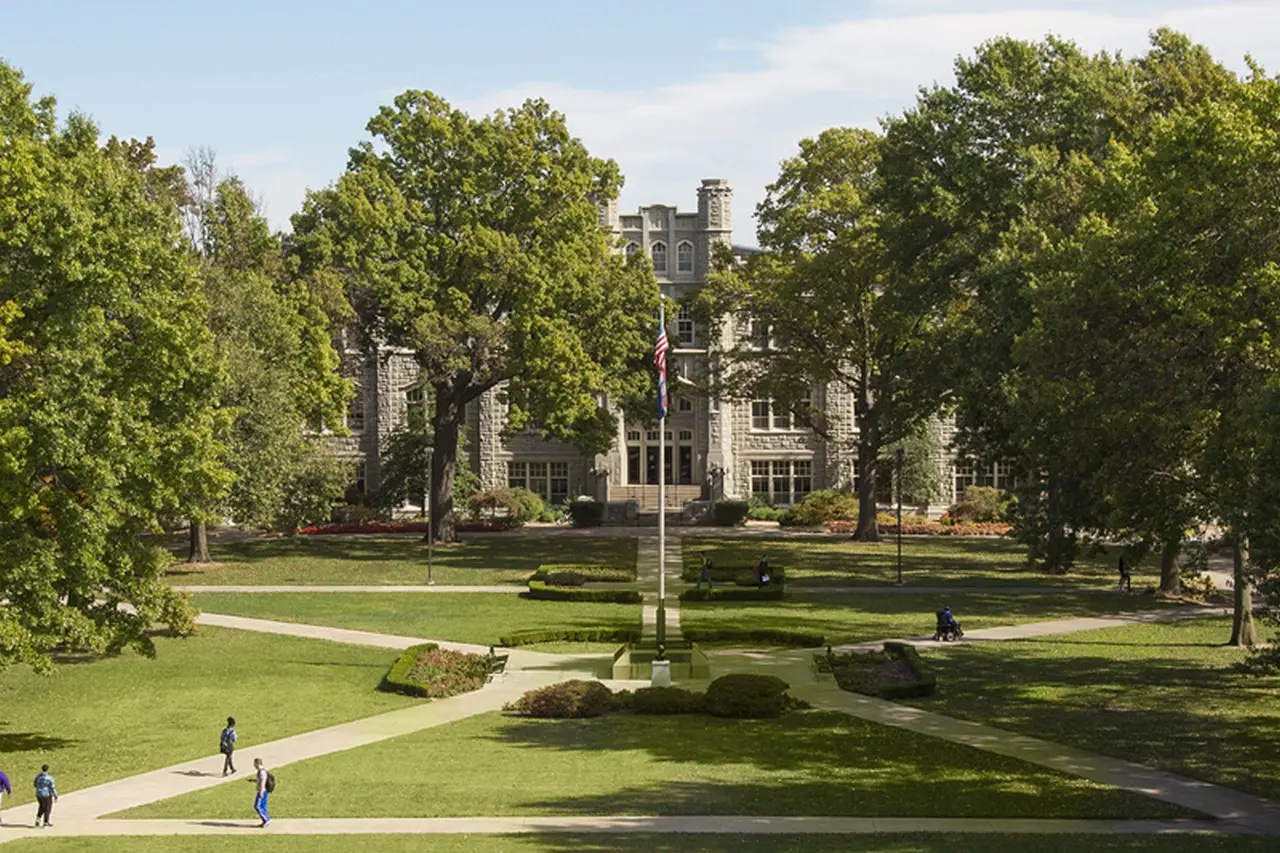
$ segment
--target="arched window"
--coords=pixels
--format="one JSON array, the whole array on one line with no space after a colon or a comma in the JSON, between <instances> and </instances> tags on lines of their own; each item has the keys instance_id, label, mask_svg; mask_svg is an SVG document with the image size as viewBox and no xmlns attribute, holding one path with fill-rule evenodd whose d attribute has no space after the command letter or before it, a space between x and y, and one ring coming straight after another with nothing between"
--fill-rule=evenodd
<instances>
[{"instance_id":1,"label":"arched window","mask_svg":"<svg viewBox=\"0 0 1280 853\"><path fill-rule=\"evenodd\" d=\"M625 257L631 258L639 248L638 244L633 241L627 243L624 249Z\"/></svg>"},{"instance_id":2,"label":"arched window","mask_svg":"<svg viewBox=\"0 0 1280 853\"><path fill-rule=\"evenodd\" d=\"M677 246L677 271L683 273L693 272L694 266L694 248L692 243L688 241L682 241Z\"/></svg>"},{"instance_id":3,"label":"arched window","mask_svg":"<svg viewBox=\"0 0 1280 853\"><path fill-rule=\"evenodd\" d=\"M667 264L667 246L665 242L657 241L651 244L651 256L654 268L656 272L666 272L668 267Z\"/></svg>"}]
</instances>

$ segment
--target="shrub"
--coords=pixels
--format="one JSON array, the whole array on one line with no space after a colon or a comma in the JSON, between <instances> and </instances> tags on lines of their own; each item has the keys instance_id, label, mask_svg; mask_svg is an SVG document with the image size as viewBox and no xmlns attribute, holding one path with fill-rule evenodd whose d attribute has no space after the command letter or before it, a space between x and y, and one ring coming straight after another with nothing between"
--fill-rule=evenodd
<instances>
[{"instance_id":1,"label":"shrub","mask_svg":"<svg viewBox=\"0 0 1280 853\"><path fill-rule=\"evenodd\" d=\"M827 522L841 520L856 520L858 516L858 500L852 493L834 490L820 490L810 494L799 504L793 507L778 521L785 526L816 526Z\"/></svg>"},{"instance_id":2,"label":"shrub","mask_svg":"<svg viewBox=\"0 0 1280 853\"><path fill-rule=\"evenodd\" d=\"M696 643L719 642L736 642L765 645L801 648L813 648L825 645L825 635L796 630L784 629L756 628L682 628L682 634L685 639Z\"/></svg>"},{"instance_id":3,"label":"shrub","mask_svg":"<svg viewBox=\"0 0 1280 853\"><path fill-rule=\"evenodd\" d=\"M717 584L730 583L754 586L758 583L756 573L752 568L741 565L713 565L709 574L712 582ZM701 568L699 564L691 562L682 566L681 577L685 582L696 583L700 576ZM785 581L785 568L770 561L768 573L771 579L771 584Z\"/></svg>"},{"instance_id":4,"label":"shrub","mask_svg":"<svg viewBox=\"0 0 1280 853\"><path fill-rule=\"evenodd\" d=\"M654 715L684 714L701 713L704 709L705 699L704 694L672 686L642 688L625 695L619 694L619 698L627 708L637 714Z\"/></svg>"},{"instance_id":5,"label":"shrub","mask_svg":"<svg viewBox=\"0 0 1280 853\"><path fill-rule=\"evenodd\" d=\"M915 683L885 686L879 690L879 695L886 699L900 699L934 695L936 691L936 677L920 656L918 650L910 644L894 642L887 642L883 645L885 651L903 660L911 670L916 679Z\"/></svg>"},{"instance_id":6,"label":"shrub","mask_svg":"<svg viewBox=\"0 0 1280 853\"><path fill-rule=\"evenodd\" d=\"M768 521L778 522L785 514L786 510L772 506L758 499L752 499L749 504L749 508L746 516L747 520Z\"/></svg>"},{"instance_id":7,"label":"shrub","mask_svg":"<svg viewBox=\"0 0 1280 853\"><path fill-rule=\"evenodd\" d=\"M601 526L604 515L604 506L599 502L592 500L574 500L567 505L567 514L574 528Z\"/></svg>"},{"instance_id":8,"label":"shrub","mask_svg":"<svg viewBox=\"0 0 1280 853\"><path fill-rule=\"evenodd\" d=\"M600 716L616 707L615 699L608 687L597 681L571 680L551 685L527 692L517 701L506 706L506 710L525 716L543 718L583 718Z\"/></svg>"},{"instance_id":9,"label":"shrub","mask_svg":"<svg viewBox=\"0 0 1280 853\"><path fill-rule=\"evenodd\" d=\"M586 582L610 582L625 583L634 581L636 577L635 570L611 566L588 564L543 564L531 575L530 580L543 581L553 585L579 586Z\"/></svg>"},{"instance_id":10,"label":"shrub","mask_svg":"<svg viewBox=\"0 0 1280 853\"><path fill-rule=\"evenodd\" d=\"M530 580L526 598L541 600L631 604L642 602L642 596L638 591L614 589L584 589L571 587L549 586L546 582Z\"/></svg>"},{"instance_id":11,"label":"shrub","mask_svg":"<svg viewBox=\"0 0 1280 853\"><path fill-rule=\"evenodd\" d=\"M511 519L519 524L520 500L513 489L501 488L477 492L468 497L468 505L473 517L480 520L488 520L500 518Z\"/></svg>"},{"instance_id":12,"label":"shrub","mask_svg":"<svg viewBox=\"0 0 1280 853\"><path fill-rule=\"evenodd\" d=\"M961 500L951 506L946 516L954 521L986 523L1009 521L1010 496L1005 492L992 487L969 486L965 491Z\"/></svg>"},{"instance_id":13,"label":"shrub","mask_svg":"<svg viewBox=\"0 0 1280 853\"><path fill-rule=\"evenodd\" d=\"M642 636L640 628L622 628L607 626L593 627L526 629L499 637L500 646L509 648L554 642L612 642L627 643L638 642Z\"/></svg>"},{"instance_id":14,"label":"shrub","mask_svg":"<svg viewBox=\"0 0 1280 853\"><path fill-rule=\"evenodd\" d=\"M478 689L485 684L490 669L487 656L440 649L434 642L410 647L398 658L384 678L381 689L412 696L442 698Z\"/></svg>"},{"instance_id":15,"label":"shrub","mask_svg":"<svg viewBox=\"0 0 1280 853\"><path fill-rule=\"evenodd\" d=\"M771 583L763 587L751 586L719 587L698 589L690 588L681 593L679 597L681 601L778 601L783 599L784 589L782 583Z\"/></svg>"},{"instance_id":16,"label":"shrub","mask_svg":"<svg viewBox=\"0 0 1280 853\"><path fill-rule=\"evenodd\" d=\"M713 507L713 521L716 526L739 526L746 520L750 506L748 502L739 500L727 500L716 502Z\"/></svg>"},{"instance_id":17,"label":"shrub","mask_svg":"<svg viewBox=\"0 0 1280 853\"><path fill-rule=\"evenodd\" d=\"M788 683L774 676L745 673L735 673L722 676L711 682L705 694L705 705L707 712L715 716L737 718L771 718L780 716L791 707L791 700L787 693Z\"/></svg>"},{"instance_id":18,"label":"shrub","mask_svg":"<svg viewBox=\"0 0 1280 853\"><path fill-rule=\"evenodd\" d=\"M547 514L547 508L540 495L524 487L517 487L509 490L512 496L516 498L517 506L515 515L522 524L543 520L543 516Z\"/></svg>"}]
</instances>

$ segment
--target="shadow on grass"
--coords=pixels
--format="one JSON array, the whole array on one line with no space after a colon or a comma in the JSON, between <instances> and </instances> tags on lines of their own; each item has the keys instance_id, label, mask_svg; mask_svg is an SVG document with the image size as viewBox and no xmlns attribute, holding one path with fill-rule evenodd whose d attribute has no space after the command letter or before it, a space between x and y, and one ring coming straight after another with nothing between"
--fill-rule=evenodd
<instances>
[{"instance_id":1,"label":"shadow on grass","mask_svg":"<svg viewBox=\"0 0 1280 853\"><path fill-rule=\"evenodd\" d=\"M32 732L8 732L0 731L0 756L14 752L43 751L53 751L77 744L78 740Z\"/></svg>"},{"instance_id":2,"label":"shadow on grass","mask_svg":"<svg viewBox=\"0 0 1280 853\"><path fill-rule=\"evenodd\" d=\"M880 853L1022 853L1033 850L1037 853L1078 853L1082 846L1080 835L950 835L917 833L897 835L738 835L616 834L559 833L511 836L512 842L540 853L731 853L860 853L871 850ZM1092 853L1253 853L1269 850L1275 839L1233 836L1118 836L1090 835L1087 844Z\"/></svg>"},{"instance_id":3,"label":"shadow on grass","mask_svg":"<svg viewBox=\"0 0 1280 853\"><path fill-rule=\"evenodd\" d=\"M1133 794L1104 789L1001 756L833 713L813 712L767 721L724 720L701 715L656 718L620 714L587 721L509 721L489 737L503 744L546 752L617 754L619 762L634 760L634 753L643 753L658 763L670 763L671 780L618 788L597 794L536 798L536 785L525 805L545 812L571 814L957 816L980 817L1154 817L1186 814L1177 808Z\"/></svg>"}]
</instances>

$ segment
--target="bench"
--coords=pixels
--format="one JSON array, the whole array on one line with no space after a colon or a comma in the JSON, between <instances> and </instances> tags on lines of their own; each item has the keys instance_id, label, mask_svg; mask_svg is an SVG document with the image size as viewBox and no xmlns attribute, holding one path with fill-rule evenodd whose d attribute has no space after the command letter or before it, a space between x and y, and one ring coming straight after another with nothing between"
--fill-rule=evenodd
<instances>
[{"instance_id":1,"label":"bench","mask_svg":"<svg viewBox=\"0 0 1280 853\"><path fill-rule=\"evenodd\" d=\"M492 681L496 676L505 674L505 669L509 659L509 654L497 655L494 646L490 646L488 656L488 673L485 681Z\"/></svg>"}]
</instances>

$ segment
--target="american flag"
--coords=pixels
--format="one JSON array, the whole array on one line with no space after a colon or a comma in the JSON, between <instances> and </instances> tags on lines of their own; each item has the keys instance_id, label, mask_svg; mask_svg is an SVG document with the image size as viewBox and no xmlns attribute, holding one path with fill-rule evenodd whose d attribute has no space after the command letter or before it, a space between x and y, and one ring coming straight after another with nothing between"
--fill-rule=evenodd
<instances>
[{"instance_id":1,"label":"american flag","mask_svg":"<svg viewBox=\"0 0 1280 853\"><path fill-rule=\"evenodd\" d=\"M665 418L667 413L668 405L666 355L669 349L669 342L665 327L665 323L660 319L659 331L654 352L654 362L658 369L659 374L658 387L658 404L659 418Z\"/></svg>"}]
</instances>

